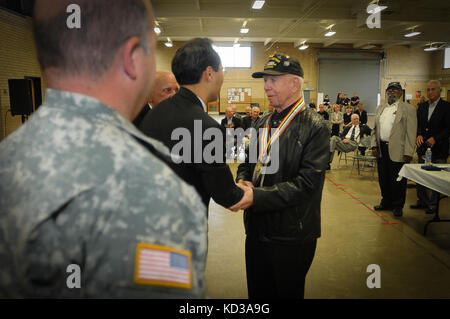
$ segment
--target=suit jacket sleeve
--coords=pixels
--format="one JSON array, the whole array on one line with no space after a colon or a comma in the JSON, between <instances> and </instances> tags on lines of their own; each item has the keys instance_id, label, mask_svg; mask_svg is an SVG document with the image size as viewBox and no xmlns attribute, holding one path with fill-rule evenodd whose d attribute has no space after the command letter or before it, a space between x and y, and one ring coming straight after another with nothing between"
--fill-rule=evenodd
<instances>
[{"instance_id":1,"label":"suit jacket sleeve","mask_svg":"<svg viewBox=\"0 0 450 319\"><path fill-rule=\"evenodd\" d=\"M425 107L426 106L422 103L423 104L419 104L419 106L417 110L417 122L418 120L417 126L418 124L417 132L417 136L421 135L422 137L424 134L424 129L425 129L423 125L423 115Z\"/></svg>"},{"instance_id":2,"label":"suit jacket sleeve","mask_svg":"<svg viewBox=\"0 0 450 319\"><path fill-rule=\"evenodd\" d=\"M416 109L412 106L407 104L403 104L405 108L407 121L406 126L406 137L405 144L404 155L410 156L412 157L414 153L415 149L415 144L417 132L417 113Z\"/></svg>"},{"instance_id":3,"label":"suit jacket sleeve","mask_svg":"<svg viewBox=\"0 0 450 319\"><path fill-rule=\"evenodd\" d=\"M441 107L444 109L443 115L444 117L443 121L445 122L444 126L434 137L434 138L438 144L439 143L446 141L448 138L449 140L450 132L450 103L443 103L442 100L438 103L442 103Z\"/></svg>"}]
</instances>

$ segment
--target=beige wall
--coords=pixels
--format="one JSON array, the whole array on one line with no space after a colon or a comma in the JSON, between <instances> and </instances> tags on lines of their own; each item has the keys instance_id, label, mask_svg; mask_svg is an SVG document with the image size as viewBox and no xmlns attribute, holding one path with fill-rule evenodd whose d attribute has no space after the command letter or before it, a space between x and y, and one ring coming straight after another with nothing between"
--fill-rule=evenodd
<instances>
[{"instance_id":1,"label":"beige wall","mask_svg":"<svg viewBox=\"0 0 450 319\"><path fill-rule=\"evenodd\" d=\"M0 113L1 117L0 126L0 139L4 139L5 121L5 114L10 107L7 79L12 78L22 78L26 76L42 77L36 56L32 32L31 19L22 17L0 9ZM447 90L450 90L450 70L442 70L442 51L434 52L424 52L422 48L411 49L403 46L398 46L385 49L386 58L381 67L381 91L384 92L388 83L392 81L400 81L406 89L406 94L413 94L412 104L416 104L415 92L419 90L426 95L426 84L429 79L436 78L440 80ZM220 94L221 100L220 112L224 112L227 105L227 93L229 87L252 87L252 103L259 103L262 111L267 110L268 102L264 92L263 79L252 79L251 73L262 70L268 56L275 52L282 52L298 58L303 68L305 76L305 82L304 87L312 89L311 97L315 97L317 92L318 73L317 50L313 48L303 51L296 50L291 43L279 43L267 52L262 43L254 43L252 53L252 68L226 69L223 86ZM176 41L172 48L165 47L163 42L158 42L156 52L156 59L159 70L171 71L171 61L177 49L185 43ZM6 136L12 132L22 124L20 116L12 117L9 112L6 116ZM241 112L245 111L246 104L242 104L237 108ZM42 92L45 88L45 83L42 81Z\"/></svg>"},{"instance_id":2,"label":"beige wall","mask_svg":"<svg viewBox=\"0 0 450 319\"><path fill-rule=\"evenodd\" d=\"M382 62L381 69L381 82L382 102L384 102L384 93L389 82L399 81L405 90L405 94L411 94L413 97L410 104L417 105L419 98L416 98L416 91L421 91L421 94L426 97L426 92L427 82L432 78L435 71L438 66L441 67L441 60L437 61L435 54L432 52L426 52L421 48L409 48L405 46L397 46L385 49L385 55L386 59Z\"/></svg>"},{"instance_id":3,"label":"beige wall","mask_svg":"<svg viewBox=\"0 0 450 319\"><path fill-rule=\"evenodd\" d=\"M269 55L273 54L275 50L298 58L304 71L305 83L305 87L314 89L310 96L316 95L317 85L317 66L316 51L312 49L304 51L300 51L294 48L292 44L279 44L276 48L266 51L262 43L254 43L252 46L252 64L251 68L227 68L224 75L224 82L220 94L220 112L225 112L225 108L229 105L227 102L227 96L228 88L232 88L236 87L243 88L252 88L252 94L251 103L259 103L262 112L266 111L268 106L268 101L264 91L264 83L262 79L253 79L251 76L253 72L261 71L268 59ZM156 57L159 70L167 71L171 71L171 61L177 49L185 43L179 42L174 42L173 48L166 48L162 42L158 42ZM248 104L237 104L239 112L244 112L245 108Z\"/></svg>"},{"instance_id":4,"label":"beige wall","mask_svg":"<svg viewBox=\"0 0 450 319\"><path fill-rule=\"evenodd\" d=\"M6 113L10 108L10 104L8 86L8 79L17 78L23 78L26 76L41 77L41 72L37 61L35 45L33 39L31 18L20 16L0 9L0 104L0 113L1 117L0 126L1 130L0 135L0 140L4 138L5 130L5 114L6 116L6 135L10 134L21 125L21 116L16 116L12 117L10 112ZM46 88L41 78L42 92Z\"/></svg>"}]
</instances>

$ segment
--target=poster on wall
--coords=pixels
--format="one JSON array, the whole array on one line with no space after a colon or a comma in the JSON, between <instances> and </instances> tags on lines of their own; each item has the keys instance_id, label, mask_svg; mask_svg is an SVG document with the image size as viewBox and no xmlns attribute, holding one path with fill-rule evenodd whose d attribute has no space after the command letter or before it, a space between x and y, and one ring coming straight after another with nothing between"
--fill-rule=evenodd
<instances>
[{"instance_id":1,"label":"poster on wall","mask_svg":"<svg viewBox=\"0 0 450 319\"><path fill-rule=\"evenodd\" d=\"M250 103L251 101L252 89L250 88L228 88L227 93L227 101L229 104L232 103Z\"/></svg>"},{"instance_id":2,"label":"poster on wall","mask_svg":"<svg viewBox=\"0 0 450 319\"><path fill-rule=\"evenodd\" d=\"M416 98L420 98L421 96L421 91L416 91Z\"/></svg>"}]
</instances>

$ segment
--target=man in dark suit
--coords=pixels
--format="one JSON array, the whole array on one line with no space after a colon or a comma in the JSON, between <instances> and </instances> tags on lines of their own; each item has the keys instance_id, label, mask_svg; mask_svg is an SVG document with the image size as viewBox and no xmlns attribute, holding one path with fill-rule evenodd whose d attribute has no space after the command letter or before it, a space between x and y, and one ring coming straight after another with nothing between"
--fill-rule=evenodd
<instances>
[{"instance_id":1,"label":"man in dark suit","mask_svg":"<svg viewBox=\"0 0 450 319\"><path fill-rule=\"evenodd\" d=\"M362 104L358 104L358 108L359 109L355 110L354 114L358 114L358 115L360 119L360 123L363 124L367 124L368 119L367 114L367 113L364 109L364 105Z\"/></svg>"},{"instance_id":2,"label":"man in dark suit","mask_svg":"<svg viewBox=\"0 0 450 319\"><path fill-rule=\"evenodd\" d=\"M181 87L177 94L159 104L153 109L151 116L147 115L139 127L145 134L164 143L171 150L172 160L168 163L176 173L188 183L194 186L207 208L211 197L219 204L234 211L245 208L251 205L253 201L253 190L249 187L238 186L234 183L232 174L223 156L223 150L225 133L223 128L205 112L207 103L217 100L223 81L223 71L220 59L217 53L212 47L212 40L197 38L188 42L177 51L172 61L172 71ZM212 158L206 158L210 139L202 137L213 131L221 133L219 137L213 136L214 142L221 145L220 149L214 148L216 155Z\"/></svg>"},{"instance_id":3,"label":"man in dark suit","mask_svg":"<svg viewBox=\"0 0 450 319\"><path fill-rule=\"evenodd\" d=\"M223 118L221 122L221 126L225 129L227 145L226 146L226 158L230 159L234 157L236 153L237 149L237 139L234 134L234 130L238 128L242 127L242 122L235 116L232 106L227 107L225 112L226 114L225 118ZM235 148L235 152L233 155L233 145Z\"/></svg>"},{"instance_id":4,"label":"man in dark suit","mask_svg":"<svg viewBox=\"0 0 450 319\"><path fill-rule=\"evenodd\" d=\"M225 113L226 117L221 120L221 125L225 128L232 128L237 129L235 128L242 127L241 122L238 118L234 116L233 111L231 106L229 107L227 107Z\"/></svg>"},{"instance_id":5,"label":"man in dark suit","mask_svg":"<svg viewBox=\"0 0 450 319\"><path fill-rule=\"evenodd\" d=\"M176 80L173 74L170 72L157 71L155 79L152 94L149 99L148 103L146 103L137 117L133 120L133 124L138 127L146 115L151 112L152 108L164 100L169 98L175 94L178 90L178 85Z\"/></svg>"},{"instance_id":6,"label":"man in dark suit","mask_svg":"<svg viewBox=\"0 0 450 319\"><path fill-rule=\"evenodd\" d=\"M246 116L242 118L242 126L244 130L251 126L252 110L253 109L249 106L247 107L246 108Z\"/></svg>"},{"instance_id":7,"label":"man in dark suit","mask_svg":"<svg viewBox=\"0 0 450 319\"><path fill-rule=\"evenodd\" d=\"M427 93L429 101L419 104L417 112L418 125L416 143L419 163L424 163L423 157L428 147L432 149L432 163L446 163L449 153L450 119L450 103L440 99L441 89L440 81L434 80L428 82ZM416 205L410 205L414 209L426 209L426 213L434 213L437 207L438 194L417 183L417 193L418 201ZM429 196L428 192L431 192L431 196Z\"/></svg>"}]
</instances>

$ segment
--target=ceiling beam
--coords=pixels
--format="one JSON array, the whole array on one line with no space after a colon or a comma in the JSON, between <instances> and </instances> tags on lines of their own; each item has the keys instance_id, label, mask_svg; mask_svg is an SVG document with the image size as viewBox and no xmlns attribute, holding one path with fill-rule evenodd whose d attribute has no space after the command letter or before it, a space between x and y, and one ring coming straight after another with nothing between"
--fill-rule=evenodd
<instances>
[{"instance_id":1,"label":"ceiling beam","mask_svg":"<svg viewBox=\"0 0 450 319\"><path fill-rule=\"evenodd\" d=\"M339 39L329 39L331 40L327 40L323 42L323 46L326 47L327 47L339 41Z\"/></svg>"}]
</instances>

